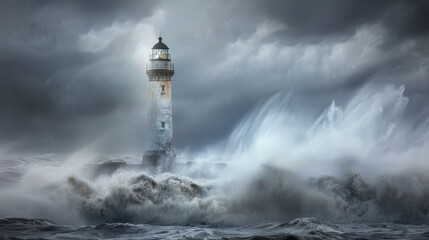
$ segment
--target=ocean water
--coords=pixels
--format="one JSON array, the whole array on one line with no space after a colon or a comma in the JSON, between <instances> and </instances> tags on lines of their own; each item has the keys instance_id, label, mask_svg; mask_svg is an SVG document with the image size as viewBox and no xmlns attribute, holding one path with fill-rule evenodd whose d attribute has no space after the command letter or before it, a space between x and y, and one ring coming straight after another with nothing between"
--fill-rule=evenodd
<instances>
[{"instance_id":1,"label":"ocean water","mask_svg":"<svg viewBox=\"0 0 429 240\"><path fill-rule=\"evenodd\" d=\"M304 239L417 239L422 240L429 238L429 228L425 225L411 225L388 223L373 223L335 224L320 222L313 218L299 218L287 223L282 223L267 221L254 224L234 227L228 226L195 225L187 226L182 226L170 225L164 226L145 224L115 223L108 223L97 225L58 225L47 220L37 219L8 218L0 220L0 237L6 239L120 239L230 239L283 239L287 240Z\"/></svg>"},{"instance_id":2,"label":"ocean water","mask_svg":"<svg viewBox=\"0 0 429 240\"><path fill-rule=\"evenodd\" d=\"M140 168L141 156L102 156L89 146L71 155L43 154L11 154L4 147L0 154L0 238L9 239L429 239L429 120L411 124L405 120L408 100L404 93L404 87L388 85L380 88L365 88L352 97L345 106L337 106L334 101L318 117L312 118L302 112L294 111L292 94L282 92L262 101L239 123L223 145L214 146L197 153L178 152L174 163L154 169Z\"/></svg>"}]
</instances>

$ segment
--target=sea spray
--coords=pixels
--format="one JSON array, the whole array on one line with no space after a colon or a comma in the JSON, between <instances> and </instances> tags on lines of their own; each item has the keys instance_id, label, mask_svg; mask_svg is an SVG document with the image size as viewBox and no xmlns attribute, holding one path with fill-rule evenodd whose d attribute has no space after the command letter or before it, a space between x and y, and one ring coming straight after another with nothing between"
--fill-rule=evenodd
<instances>
[{"instance_id":1,"label":"sea spray","mask_svg":"<svg viewBox=\"0 0 429 240\"><path fill-rule=\"evenodd\" d=\"M429 223L427 199L429 182L427 157L429 146L427 121L418 126L409 126L402 120L408 101L404 94L404 87L389 85L381 88L369 87L362 88L344 107L333 101L316 119L309 119L292 111L293 93L279 93L257 105L237 126L227 141L227 146L222 150L215 148L196 154L178 154L176 167L171 173L153 173L140 169L131 170L121 169L113 173L90 176L84 169L97 158L90 146L65 160L57 161L58 156L54 155L47 157L49 164L27 166L20 183L0 189L0 217L32 217L45 218L61 223L82 223L125 222L163 224L211 224L238 225L271 219L286 221L299 217L310 217L337 222L364 221L392 221ZM2 155L3 161L12 159ZM32 157L27 156L25 161L30 162Z\"/></svg>"}]
</instances>

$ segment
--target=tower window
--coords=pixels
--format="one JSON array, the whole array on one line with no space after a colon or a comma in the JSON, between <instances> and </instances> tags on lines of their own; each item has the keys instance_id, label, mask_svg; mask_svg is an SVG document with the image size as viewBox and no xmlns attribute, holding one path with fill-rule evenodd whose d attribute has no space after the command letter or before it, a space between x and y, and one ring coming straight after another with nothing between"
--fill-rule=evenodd
<instances>
[{"instance_id":1,"label":"tower window","mask_svg":"<svg viewBox=\"0 0 429 240\"><path fill-rule=\"evenodd\" d=\"M161 85L161 91L164 92L165 90L165 85Z\"/></svg>"},{"instance_id":2,"label":"tower window","mask_svg":"<svg viewBox=\"0 0 429 240\"><path fill-rule=\"evenodd\" d=\"M161 127L164 128L165 128L165 122L161 122Z\"/></svg>"}]
</instances>

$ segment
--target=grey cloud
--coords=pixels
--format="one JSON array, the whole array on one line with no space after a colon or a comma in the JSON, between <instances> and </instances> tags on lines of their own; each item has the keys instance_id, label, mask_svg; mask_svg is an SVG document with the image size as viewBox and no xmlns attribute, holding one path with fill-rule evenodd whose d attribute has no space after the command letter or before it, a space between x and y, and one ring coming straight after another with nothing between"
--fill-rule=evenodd
<instances>
[{"instance_id":1,"label":"grey cloud","mask_svg":"<svg viewBox=\"0 0 429 240\"><path fill-rule=\"evenodd\" d=\"M235 125L254 104L278 91L294 89L294 108L304 110L314 118L334 99L340 104L344 103L360 88L369 84L406 84L406 94L410 99L410 121L423 121L429 88L427 83L429 55L427 29L428 3L421 1L173 1L2 1L0 10L0 142L17 141L16 151L70 151L92 142L100 142L102 150L143 152L146 77L144 71L145 58L133 59L141 44L136 39L150 40L154 32L162 31L165 41L171 50L176 69L173 79L173 100L175 144L178 148L196 149L225 139ZM88 46L82 48L82 36L89 36ZM144 22L146 33L134 31ZM98 38L90 39L93 33ZM151 48L146 41L144 47Z\"/></svg>"}]
</instances>

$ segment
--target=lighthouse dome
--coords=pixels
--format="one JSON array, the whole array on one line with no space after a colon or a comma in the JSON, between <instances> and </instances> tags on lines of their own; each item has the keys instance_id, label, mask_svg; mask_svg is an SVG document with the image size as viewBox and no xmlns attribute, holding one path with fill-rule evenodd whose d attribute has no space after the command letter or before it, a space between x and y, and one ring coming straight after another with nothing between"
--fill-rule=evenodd
<instances>
[{"instance_id":1,"label":"lighthouse dome","mask_svg":"<svg viewBox=\"0 0 429 240\"><path fill-rule=\"evenodd\" d=\"M162 37L157 38L159 39L159 42L155 44L152 48L153 49L169 49L167 45L162 42Z\"/></svg>"}]
</instances>

